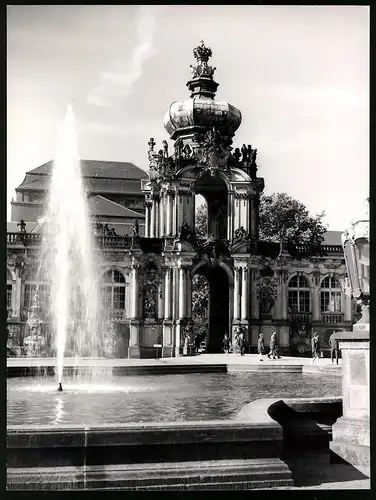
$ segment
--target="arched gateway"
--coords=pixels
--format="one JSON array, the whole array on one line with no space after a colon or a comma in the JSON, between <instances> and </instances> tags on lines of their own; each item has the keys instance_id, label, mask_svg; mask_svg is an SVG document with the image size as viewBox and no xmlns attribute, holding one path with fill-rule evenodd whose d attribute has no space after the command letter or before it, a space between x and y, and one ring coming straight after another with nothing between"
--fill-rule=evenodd
<instances>
[{"instance_id":1,"label":"arched gateway","mask_svg":"<svg viewBox=\"0 0 376 500\"><path fill-rule=\"evenodd\" d=\"M215 69L207 64L213 52L202 43L193 51L197 64L191 67L193 77L187 84L191 94L189 99L172 103L165 116L164 125L174 143L173 153L169 154L167 141L163 141L163 149L156 149L154 139L149 140L149 179L142 182L146 208L145 237L155 242L160 241L159 271L158 276L164 282L160 286L158 317L163 325L163 356L182 354L186 335L190 333L192 310L192 279L195 272L201 273L208 280L210 289L208 347L209 352L220 352L223 335L234 331L235 325L242 325L248 335L249 324L248 315L250 268L249 260L244 257L248 254L250 241L258 238L258 211L259 197L264 187L264 179L257 177L256 150L249 145L234 149L232 145L234 135L241 123L241 112L229 103L215 100L215 95L218 85L213 78ZM138 282L141 278L139 258L136 251L134 255L133 296L130 355L139 355L136 340L148 335L147 330L153 327L140 321L139 288ZM195 197L199 193L207 201L208 217L207 234L205 240L199 240L195 233Z\"/></svg>"}]
</instances>

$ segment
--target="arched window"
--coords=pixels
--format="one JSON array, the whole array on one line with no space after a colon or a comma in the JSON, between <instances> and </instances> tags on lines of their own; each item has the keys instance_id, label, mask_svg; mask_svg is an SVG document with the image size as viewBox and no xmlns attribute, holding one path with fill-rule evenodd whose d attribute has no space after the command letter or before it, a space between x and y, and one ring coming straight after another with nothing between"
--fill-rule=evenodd
<instances>
[{"instance_id":1,"label":"arched window","mask_svg":"<svg viewBox=\"0 0 376 500\"><path fill-rule=\"evenodd\" d=\"M298 275L291 278L288 288L288 308L290 313L306 313L310 312L310 287L307 278L301 275Z\"/></svg>"},{"instance_id":2,"label":"arched window","mask_svg":"<svg viewBox=\"0 0 376 500\"><path fill-rule=\"evenodd\" d=\"M7 308L9 311L12 307L12 290L13 286L12 283L13 281L12 276L8 268L7 271Z\"/></svg>"},{"instance_id":3,"label":"arched window","mask_svg":"<svg viewBox=\"0 0 376 500\"><path fill-rule=\"evenodd\" d=\"M328 276L322 280L321 284L320 297L320 308L321 312L328 313L341 313L341 303L342 291L341 286L339 282L336 278Z\"/></svg>"},{"instance_id":4,"label":"arched window","mask_svg":"<svg viewBox=\"0 0 376 500\"><path fill-rule=\"evenodd\" d=\"M116 270L109 270L102 276L100 288L101 290L101 298L102 306L104 309L108 309L125 310L125 292L126 284L124 275L120 272Z\"/></svg>"},{"instance_id":5,"label":"arched window","mask_svg":"<svg viewBox=\"0 0 376 500\"><path fill-rule=\"evenodd\" d=\"M38 291L39 297L39 301L41 308L47 311L49 307L50 288L49 284L44 281L39 277L42 273L37 274L33 269L25 277L25 281L23 303L23 308L28 309L32 304L33 297L36 291Z\"/></svg>"}]
</instances>

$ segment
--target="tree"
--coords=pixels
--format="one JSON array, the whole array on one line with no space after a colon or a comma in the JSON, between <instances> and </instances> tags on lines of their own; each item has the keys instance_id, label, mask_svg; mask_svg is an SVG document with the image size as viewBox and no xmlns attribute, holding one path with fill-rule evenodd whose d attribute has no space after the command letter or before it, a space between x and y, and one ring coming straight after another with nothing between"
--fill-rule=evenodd
<instances>
[{"instance_id":1,"label":"tree","mask_svg":"<svg viewBox=\"0 0 376 500\"><path fill-rule=\"evenodd\" d=\"M304 243L319 243L323 241L326 228L322 222L325 212L312 216L304 204L296 200L284 193L274 193L268 196L262 195L260 201L260 240L274 242L285 242L290 241L295 244Z\"/></svg>"},{"instance_id":2,"label":"tree","mask_svg":"<svg viewBox=\"0 0 376 500\"><path fill-rule=\"evenodd\" d=\"M206 238L207 234L207 205L208 204L204 203L197 208L195 216L195 230L197 239L201 240Z\"/></svg>"},{"instance_id":3,"label":"tree","mask_svg":"<svg viewBox=\"0 0 376 500\"><path fill-rule=\"evenodd\" d=\"M268 196L262 195L260 199L260 234L259 239L265 241L273 242L290 241L294 243L319 243L323 240L326 229L322 222L325 213L323 212L314 216L310 215L308 210L304 204L296 200L284 193L274 193ZM205 238L207 231L207 207L205 204L197 207L195 229L198 238Z\"/></svg>"},{"instance_id":4,"label":"tree","mask_svg":"<svg viewBox=\"0 0 376 500\"><path fill-rule=\"evenodd\" d=\"M194 326L194 333L202 339L204 339L206 334L208 323L209 292L209 285L207 280L203 276L196 274L192 280L192 318Z\"/></svg>"}]
</instances>

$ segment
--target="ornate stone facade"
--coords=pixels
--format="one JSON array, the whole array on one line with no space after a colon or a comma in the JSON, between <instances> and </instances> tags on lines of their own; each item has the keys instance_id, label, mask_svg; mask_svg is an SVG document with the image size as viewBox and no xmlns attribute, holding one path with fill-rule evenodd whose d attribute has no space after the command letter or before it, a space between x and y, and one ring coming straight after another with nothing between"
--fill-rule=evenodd
<instances>
[{"instance_id":1,"label":"ornate stone facade","mask_svg":"<svg viewBox=\"0 0 376 500\"><path fill-rule=\"evenodd\" d=\"M124 301L121 308L105 312L119 327L118 335L123 336L126 347L120 355L134 357L155 356L155 346L162 345L162 356L177 356L187 352L187 338L192 336L192 280L195 274L201 274L208 280L210 289L207 346L208 352L221 352L224 333L234 336L240 327L245 333L251 352L256 351L258 334L263 331L266 344L273 330L277 331L277 340L282 351L293 353L307 350L312 329L320 331L324 347L333 330L345 330L353 323L351 297L346 292L346 268L341 245L321 246L320 251L308 245L290 245L288 249L278 244L259 241L259 199L264 187L264 179L257 175L257 150L250 145L232 148L233 137L241 122L241 113L231 104L213 99L218 85L213 79L214 69L207 65L211 52L203 43L193 51L198 64L192 70L192 78L187 85L191 92L191 99L172 104L165 118L165 128L174 142L173 153L169 152L167 141L158 149L153 138L148 141L149 177L141 180L141 189L145 197L145 236L141 238L135 225L132 238L96 236L99 280L109 270L117 270L124 278ZM11 278L11 320L22 328L27 284L23 270L38 260L37 250L43 235L24 233L18 237L8 233L8 267ZM195 235L195 197L198 193L207 200L208 223L206 240Z\"/></svg>"}]
</instances>

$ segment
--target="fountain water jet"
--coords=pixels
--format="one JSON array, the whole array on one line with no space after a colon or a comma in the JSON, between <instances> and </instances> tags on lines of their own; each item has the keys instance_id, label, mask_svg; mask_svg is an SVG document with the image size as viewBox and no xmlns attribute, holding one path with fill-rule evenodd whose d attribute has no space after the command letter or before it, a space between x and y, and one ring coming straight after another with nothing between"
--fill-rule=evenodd
<instances>
[{"instance_id":1,"label":"fountain water jet","mask_svg":"<svg viewBox=\"0 0 376 500\"><path fill-rule=\"evenodd\" d=\"M62 383L65 351L68 344L77 356L98 356L98 332L97 313L98 309L97 288L95 276L95 254L86 196L83 183L76 143L75 121L72 106L69 105L60 131L57 156L53 164L44 232L46 233L44 240L41 257L48 271L51 286L50 303L50 310L54 325L56 342L57 360L58 390L62 391Z\"/></svg>"}]
</instances>

